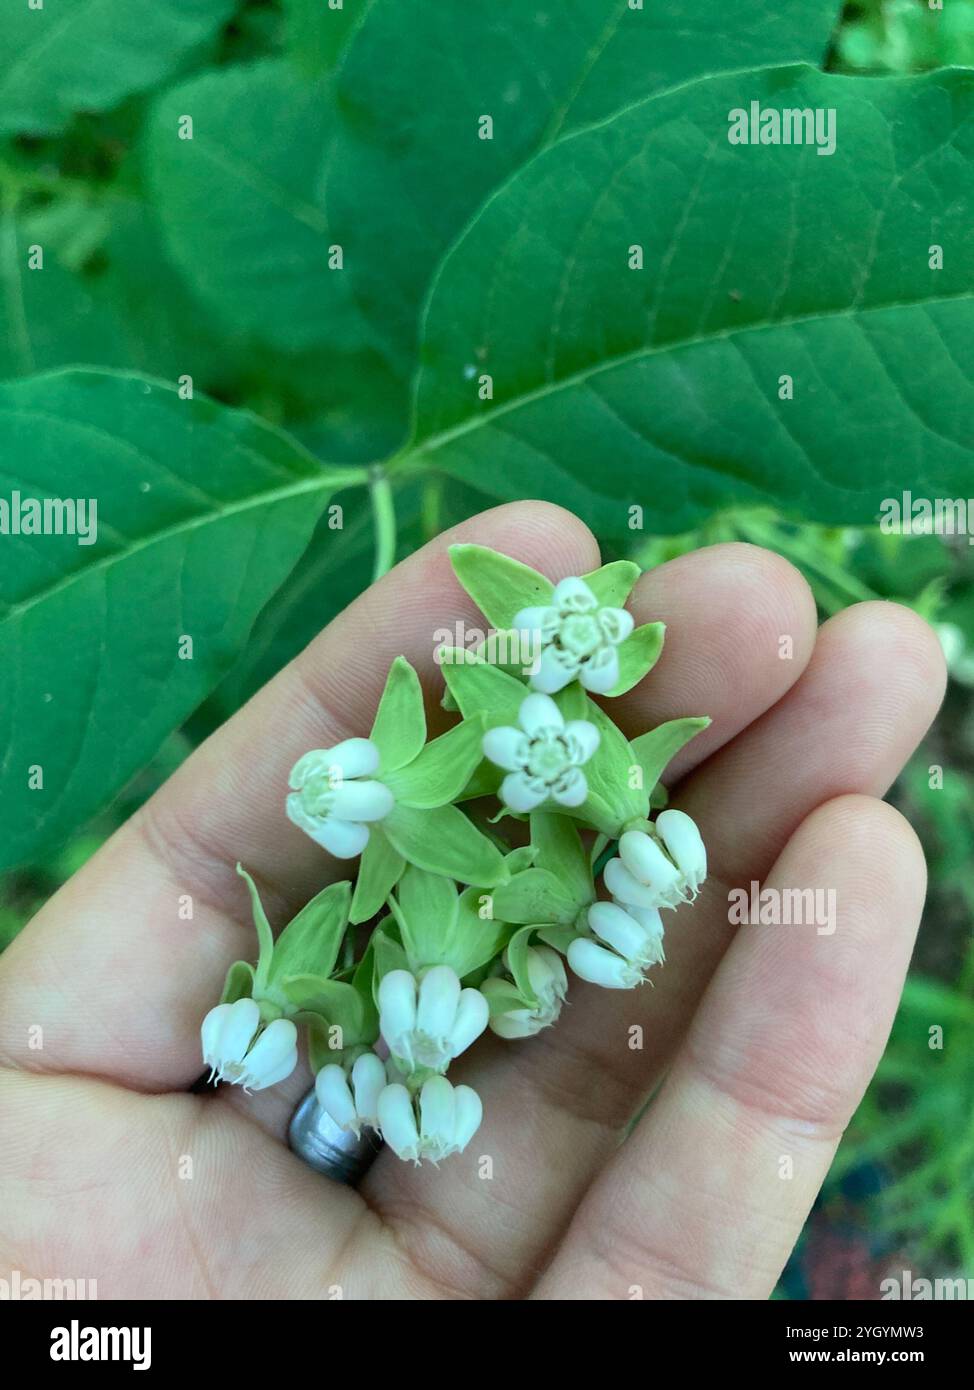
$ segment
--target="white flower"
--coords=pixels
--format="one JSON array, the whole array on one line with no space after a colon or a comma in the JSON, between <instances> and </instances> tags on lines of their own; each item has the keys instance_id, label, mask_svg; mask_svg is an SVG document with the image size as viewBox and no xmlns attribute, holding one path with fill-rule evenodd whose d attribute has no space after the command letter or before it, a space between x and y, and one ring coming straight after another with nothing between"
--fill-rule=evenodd
<instances>
[{"instance_id":1,"label":"white flower","mask_svg":"<svg viewBox=\"0 0 974 1390\"><path fill-rule=\"evenodd\" d=\"M663 929L659 911L636 906L624 908L616 903L598 902L588 910L588 925L599 941L578 937L570 943L567 954L569 965L580 978L607 988L629 989L644 982L646 969L663 960L662 940Z\"/></svg>"},{"instance_id":2,"label":"white flower","mask_svg":"<svg viewBox=\"0 0 974 1390\"><path fill-rule=\"evenodd\" d=\"M480 1127L483 1113L482 1104L475 1090L465 1085L452 1086L443 1076L433 1076L422 1085L418 1101L418 1121L414 1101L406 1087L400 1084L387 1085L378 1098L378 1120L384 1140L400 1158L418 1163L425 1158L437 1163L452 1154L462 1152Z\"/></svg>"},{"instance_id":3,"label":"white flower","mask_svg":"<svg viewBox=\"0 0 974 1390\"><path fill-rule=\"evenodd\" d=\"M618 682L620 671L617 647L633 631L634 619L625 609L603 606L582 578L565 578L556 585L550 605L522 609L514 617L512 625L515 630L531 634L541 645L538 669L530 678L532 688L549 694L556 693L577 677L586 690L607 695Z\"/></svg>"},{"instance_id":4,"label":"white flower","mask_svg":"<svg viewBox=\"0 0 974 1390\"><path fill-rule=\"evenodd\" d=\"M480 991L472 988L462 989L456 972L447 966L436 966L427 970L419 983L409 971L393 970L382 977L378 992L380 1030L400 1071L407 1076L420 1067L441 1072L483 1032L487 1025L489 1014L488 1002Z\"/></svg>"},{"instance_id":5,"label":"white flower","mask_svg":"<svg viewBox=\"0 0 974 1390\"><path fill-rule=\"evenodd\" d=\"M393 795L382 782L369 779L379 766L380 754L375 744L369 739L351 738L329 749L313 750L305 754L293 767L288 781L293 792L287 797L286 808L290 820L337 858L353 858L364 850L369 838L369 822L381 821L394 807Z\"/></svg>"},{"instance_id":6,"label":"white flower","mask_svg":"<svg viewBox=\"0 0 974 1390\"><path fill-rule=\"evenodd\" d=\"M559 1017L568 986L567 976L560 955L554 950L545 946L529 947L526 953L528 980L538 1001L536 1006L512 1009L491 1018L490 1027L493 1032L504 1039L511 1040L530 1037L556 1022ZM510 988L509 982L499 978L485 980L481 989L488 998L500 988Z\"/></svg>"},{"instance_id":7,"label":"white flower","mask_svg":"<svg viewBox=\"0 0 974 1390\"><path fill-rule=\"evenodd\" d=\"M386 1085L386 1069L382 1060L372 1051L358 1057L352 1067L350 1080L343 1067L336 1064L328 1064L319 1071L315 1085L317 1099L320 1106L342 1130L352 1130L358 1137L364 1125L378 1129L377 1109L378 1097Z\"/></svg>"},{"instance_id":8,"label":"white flower","mask_svg":"<svg viewBox=\"0 0 974 1390\"><path fill-rule=\"evenodd\" d=\"M642 831L626 831L619 840L619 860L610 861L605 870L605 882L613 897L625 905L634 904L648 908L658 907L675 908L682 902L695 898L707 872L706 850L697 826L689 816L679 810L666 810L657 817L654 828L663 844Z\"/></svg>"},{"instance_id":9,"label":"white flower","mask_svg":"<svg viewBox=\"0 0 974 1390\"><path fill-rule=\"evenodd\" d=\"M252 998L243 998L232 1004L221 1004L210 1010L202 1022L201 1035L204 1063L210 1067L210 1080L242 1085L245 1090L262 1090L288 1078L297 1063L297 1030L293 1022L283 1018L273 1021L261 1030L260 1008Z\"/></svg>"},{"instance_id":10,"label":"white flower","mask_svg":"<svg viewBox=\"0 0 974 1390\"><path fill-rule=\"evenodd\" d=\"M529 812L548 799L568 807L578 807L588 796L587 780L580 767L594 755L599 743L599 732L593 724L584 720L565 721L555 702L548 695L535 693L527 696L520 706L518 716L520 728L502 726L487 731L482 742L486 758L509 773L502 782L499 795L509 808L517 812Z\"/></svg>"}]
</instances>

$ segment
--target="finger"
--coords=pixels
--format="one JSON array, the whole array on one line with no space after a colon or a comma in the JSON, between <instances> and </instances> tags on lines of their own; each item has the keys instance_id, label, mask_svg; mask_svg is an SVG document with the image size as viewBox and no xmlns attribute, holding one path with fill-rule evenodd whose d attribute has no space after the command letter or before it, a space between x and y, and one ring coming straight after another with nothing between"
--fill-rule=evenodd
<instances>
[{"instance_id":1,"label":"finger","mask_svg":"<svg viewBox=\"0 0 974 1390\"><path fill-rule=\"evenodd\" d=\"M521 1045L484 1037L458 1073L482 1094L487 1120L470 1153L435 1172L409 1169L387 1154L373 1170L364 1189L387 1218L400 1223L407 1238L424 1242L418 1258L456 1262L454 1277L478 1287L486 1271L470 1267L471 1251L511 1278L536 1259L573 1210L592 1173L616 1141L616 1127L632 1109L642 1085L620 1069L616 1040L625 1035L629 1003L574 987L558 1026ZM724 545L705 549L667 564L641 577L631 603L638 622L662 620L668 625L664 655L643 688L628 697L622 719L634 732L682 714L710 713L714 722L706 734L716 746L770 708L795 680L810 655L815 639L815 608L805 580L788 562L751 545ZM610 1034L614 1043L605 1062L592 1057L593 1031ZM780 659L782 634L792 638L793 660ZM591 1020L578 1027L580 1011ZM616 718L620 702L608 704ZM694 757L691 743L683 764Z\"/></svg>"},{"instance_id":2,"label":"finger","mask_svg":"<svg viewBox=\"0 0 974 1390\"><path fill-rule=\"evenodd\" d=\"M775 890L817 888L835 893L837 926L831 936L818 925L744 927L722 964L657 1100L582 1204L554 1263L535 1291L538 1298L765 1298L770 1294L831 1163L839 1139L879 1060L893 1019L922 907L925 884L923 855L915 835L900 815L882 802L848 795L824 805L803 823L786 847L765 885Z\"/></svg>"},{"instance_id":3,"label":"finger","mask_svg":"<svg viewBox=\"0 0 974 1390\"><path fill-rule=\"evenodd\" d=\"M554 579L596 567L598 549L587 528L565 511L541 502L498 507L447 533L409 558L350 606L288 667L196 752L156 796L59 892L4 954L0 966L0 1056L10 1064L35 1070L77 1070L108 1077L137 1088L162 1089L189 1084L200 1072L199 1023L215 1001L230 962L256 953L247 895L233 867L240 858L260 881L269 917L278 927L329 878L349 874L354 865L338 865L288 821L283 811L288 772L302 752L368 731L391 659L403 652L427 679L436 674L433 635L437 627L482 621L452 574L446 548L455 540L478 541L546 570Z\"/></svg>"}]
</instances>

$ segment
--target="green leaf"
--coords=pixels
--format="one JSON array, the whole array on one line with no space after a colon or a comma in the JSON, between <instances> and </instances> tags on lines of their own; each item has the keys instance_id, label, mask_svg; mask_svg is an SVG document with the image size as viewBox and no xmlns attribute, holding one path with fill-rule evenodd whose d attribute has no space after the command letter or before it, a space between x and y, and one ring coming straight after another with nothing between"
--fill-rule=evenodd
<instances>
[{"instance_id":1,"label":"green leaf","mask_svg":"<svg viewBox=\"0 0 974 1390\"><path fill-rule=\"evenodd\" d=\"M77 534L4 535L0 547L0 744L3 748L3 794L0 800L0 867L40 854L101 808L155 752L219 681L244 644L256 615L299 557L331 493L359 477L355 471L325 469L292 441L248 414L232 411L201 397L185 401L163 383L115 373L67 372L0 385L0 455L4 462L4 500L55 499L95 499L98 523L95 544L82 544L94 513L75 511Z\"/></svg>"},{"instance_id":2,"label":"green leaf","mask_svg":"<svg viewBox=\"0 0 974 1390\"><path fill-rule=\"evenodd\" d=\"M689 717L668 721L633 740L631 747L643 772L644 789L650 793L658 782L666 765L697 733L708 727L711 721L708 717Z\"/></svg>"},{"instance_id":3,"label":"green leaf","mask_svg":"<svg viewBox=\"0 0 974 1390\"><path fill-rule=\"evenodd\" d=\"M445 648L440 651L440 663L447 686L464 718L471 718L482 713L486 718L485 728L508 724L516 725L520 705L529 693L523 682L475 654L463 649Z\"/></svg>"},{"instance_id":4,"label":"green leaf","mask_svg":"<svg viewBox=\"0 0 974 1390\"><path fill-rule=\"evenodd\" d=\"M165 93L153 106L145 138L146 173L169 254L188 282L231 333L242 333L287 352L338 344L344 352L369 346L370 336L346 292L346 270L328 266L341 242L323 209L317 175L331 111L326 82L305 80L288 61L277 59L209 72ZM180 139L180 118L189 112L193 118L193 139Z\"/></svg>"},{"instance_id":5,"label":"green leaf","mask_svg":"<svg viewBox=\"0 0 974 1390\"><path fill-rule=\"evenodd\" d=\"M273 933L262 905L257 887L251 875L238 863L236 867L237 872L246 882L251 902L253 920L257 935L259 956L254 976L255 989L263 992L269 980L274 944Z\"/></svg>"},{"instance_id":6,"label":"green leaf","mask_svg":"<svg viewBox=\"0 0 974 1390\"><path fill-rule=\"evenodd\" d=\"M350 920L354 925L368 920L381 910L390 892L401 876L405 863L404 859L392 846L384 834L380 824L371 826L369 839L359 861L359 868L350 910Z\"/></svg>"},{"instance_id":7,"label":"green leaf","mask_svg":"<svg viewBox=\"0 0 974 1390\"><path fill-rule=\"evenodd\" d=\"M526 607L550 603L554 588L553 584L540 573L512 558L485 547L473 544L455 544L450 547L450 559L457 578L493 627L503 630L509 629L517 612Z\"/></svg>"},{"instance_id":8,"label":"green leaf","mask_svg":"<svg viewBox=\"0 0 974 1390\"><path fill-rule=\"evenodd\" d=\"M607 607L624 607L641 573L639 566L630 561L613 561L582 577L599 601L600 605Z\"/></svg>"},{"instance_id":9,"label":"green leaf","mask_svg":"<svg viewBox=\"0 0 974 1390\"><path fill-rule=\"evenodd\" d=\"M381 777L412 762L423 748L426 738L426 721L421 686L415 670L405 658L400 655L391 665L373 726L369 737L378 746L381 756Z\"/></svg>"},{"instance_id":10,"label":"green leaf","mask_svg":"<svg viewBox=\"0 0 974 1390\"><path fill-rule=\"evenodd\" d=\"M662 621L638 626L618 648L620 676L618 682L608 694L613 697L622 695L637 685L655 665L662 651L665 632L665 626Z\"/></svg>"},{"instance_id":11,"label":"green leaf","mask_svg":"<svg viewBox=\"0 0 974 1390\"><path fill-rule=\"evenodd\" d=\"M253 997L256 982L254 968L250 963L243 961L236 961L229 968L219 1003L236 1003L239 999Z\"/></svg>"},{"instance_id":12,"label":"green leaf","mask_svg":"<svg viewBox=\"0 0 974 1390\"><path fill-rule=\"evenodd\" d=\"M493 916L490 894L486 894L479 888L468 888L461 893L455 928L455 938L450 948L452 960L457 962L453 967L462 979L486 965L502 952L512 933L511 927Z\"/></svg>"},{"instance_id":13,"label":"green leaf","mask_svg":"<svg viewBox=\"0 0 974 1390\"><path fill-rule=\"evenodd\" d=\"M384 976L393 970L402 969L409 970L408 959L401 943L394 939L389 930L380 926L371 934L370 945L374 958L373 1000L379 983ZM387 918L385 922L390 923L392 919Z\"/></svg>"},{"instance_id":14,"label":"green leaf","mask_svg":"<svg viewBox=\"0 0 974 1390\"><path fill-rule=\"evenodd\" d=\"M331 1026L340 1028L342 1033L342 1049L361 1043L373 1041L371 1023L360 992L351 984L312 974L304 974L286 978L281 981L282 991L293 1006L303 1011L317 1014Z\"/></svg>"},{"instance_id":15,"label":"green leaf","mask_svg":"<svg viewBox=\"0 0 974 1390\"><path fill-rule=\"evenodd\" d=\"M535 852L534 863L556 876L576 903L580 906L594 900L595 895L589 857L576 826L568 817L537 810L530 815L531 841Z\"/></svg>"},{"instance_id":16,"label":"green leaf","mask_svg":"<svg viewBox=\"0 0 974 1390\"><path fill-rule=\"evenodd\" d=\"M504 980L500 985L495 985L486 993L491 1017L496 1017L511 1011L527 1008L536 1001L525 999L513 983Z\"/></svg>"},{"instance_id":17,"label":"green leaf","mask_svg":"<svg viewBox=\"0 0 974 1390\"><path fill-rule=\"evenodd\" d=\"M120 6L103 0L45 0L43 8L30 8L25 0L5 6L0 77L0 134L54 135L65 128L75 113L106 111L134 93L146 91L174 72L185 58L214 37L236 8L236 0L125 0Z\"/></svg>"},{"instance_id":18,"label":"green leaf","mask_svg":"<svg viewBox=\"0 0 974 1390\"><path fill-rule=\"evenodd\" d=\"M430 810L420 810L398 805L382 823L383 830L392 845L406 860L420 868L468 883L489 887L506 880L507 871L499 850L456 806L448 805Z\"/></svg>"},{"instance_id":19,"label":"green leaf","mask_svg":"<svg viewBox=\"0 0 974 1390\"><path fill-rule=\"evenodd\" d=\"M414 972L433 964L452 963L448 958L450 946L453 940L458 912L458 892L452 881L437 874L426 872L411 865L406 868L398 887L397 897L391 905L400 929L403 944Z\"/></svg>"},{"instance_id":20,"label":"green leaf","mask_svg":"<svg viewBox=\"0 0 974 1390\"><path fill-rule=\"evenodd\" d=\"M532 9L521 0L495 0L477 6L465 0L376 0L345 49L336 72L336 109L339 119L321 169L328 215L339 240L351 244L348 274L358 303L399 354L413 348L419 311L438 260L489 196L539 151L566 133L597 121L658 90L713 71L802 60L821 62L842 5L834 0L735 0L731 19L726 0L648 0L639 12L623 1L559 0L559 5ZM455 368L458 381L470 367L468 388L475 392L479 370L501 370L492 336L469 338ZM552 252L552 230L541 216L524 242L553 266L563 258ZM493 118L492 139L480 138L482 115ZM390 81L390 54L407 80ZM531 279L520 279L516 293L531 292ZM538 355L543 363L548 348L541 342Z\"/></svg>"},{"instance_id":21,"label":"green leaf","mask_svg":"<svg viewBox=\"0 0 974 1390\"><path fill-rule=\"evenodd\" d=\"M517 924L538 923L551 923L570 924L574 922L581 906L554 873L545 868L535 867L519 873L508 883L499 886L493 891L494 908L498 917L504 921ZM592 901L593 893L587 901Z\"/></svg>"},{"instance_id":22,"label":"green leaf","mask_svg":"<svg viewBox=\"0 0 974 1390\"><path fill-rule=\"evenodd\" d=\"M431 809L455 800L465 788L471 776L482 760L482 746L485 723L484 716L466 717L462 722L427 745L407 767L383 778L399 804L420 809Z\"/></svg>"},{"instance_id":23,"label":"green leaf","mask_svg":"<svg viewBox=\"0 0 974 1390\"><path fill-rule=\"evenodd\" d=\"M580 820L591 824L601 832L615 837L627 820L646 816L649 808L648 792L630 786L635 759L631 745L612 720L598 705L586 698L584 711L580 716L562 711L567 718L581 717L594 724L600 735L600 741L595 753L583 768L588 783L589 793L585 803L569 813ZM561 692L556 701L561 706Z\"/></svg>"},{"instance_id":24,"label":"green leaf","mask_svg":"<svg viewBox=\"0 0 974 1390\"><path fill-rule=\"evenodd\" d=\"M327 978L332 974L348 924L352 885L346 880L328 886L313 898L284 929L277 940L271 961L269 978L271 983L276 983L284 976L315 975Z\"/></svg>"},{"instance_id":25,"label":"green leaf","mask_svg":"<svg viewBox=\"0 0 974 1390\"><path fill-rule=\"evenodd\" d=\"M332 69L351 31L362 19L363 5L349 0L337 9L326 0L283 0L283 8L286 18L286 44L288 55L302 73L313 75L325 73Z\"/></svg>"},{"instance_id":26,"label":"green leaf","mask_svg":"<svg viewBox=\"0 0 974 1390\"><path fill-rule=\"evenodd\" d=\"M417 396L415 439L406 465L442 468L508 497L519 496L529 475L533 493L573 509L600 534L628 538L634 477L652 487L645 524L655 530L684 531L719 507L770 502L809 520L874 520L883 500L906 489L927 497L963 496L973 467L970 420L974 414L974 187L966 174L974 158L974 73L960 69L913 79L848 78L791 68L724 75L667 92L558 143L513 178L487 203L443 263L427 306ZM729 115L754 101L764 110L836 111L837 148L826 158L815 145L731 145ZM493 400L483 401L463 370L473 344L487 342L495 374ZM942 270L930 269L930 245L949 247ZM630 247L643 247L643 270L630 270Z\"/></svg>"}]
</instances>

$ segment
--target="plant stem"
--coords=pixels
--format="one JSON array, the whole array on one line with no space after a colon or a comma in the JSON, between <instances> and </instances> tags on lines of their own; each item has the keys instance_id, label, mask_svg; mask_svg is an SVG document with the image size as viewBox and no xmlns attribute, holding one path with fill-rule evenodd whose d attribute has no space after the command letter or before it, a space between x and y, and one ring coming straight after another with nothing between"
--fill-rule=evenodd
<instances>
[{"instance_id":1,"label":"plant stem","mask_svg":"<svg viewBox=\"0 0 974 1390\"><path fill-rule=\"evenodd\" d=\"M395 561L396 541L396 522L392 490L390 482L381 466L370 469L369 482L374 524L375 554L373 583L391 569Z\"/></svg>"}]
</instances>

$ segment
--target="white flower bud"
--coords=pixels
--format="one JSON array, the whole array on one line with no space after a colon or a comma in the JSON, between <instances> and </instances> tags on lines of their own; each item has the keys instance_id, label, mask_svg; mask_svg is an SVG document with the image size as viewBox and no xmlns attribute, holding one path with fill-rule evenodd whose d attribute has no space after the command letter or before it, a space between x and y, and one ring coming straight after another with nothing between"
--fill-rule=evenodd
<instances>
[{"instance_id":1,"label":"white flower bud","mask_svg":"<svg viewBox=\"0 0 974 1390\"><path fill-rule=\"evenodd\" d=\"M247 998L217 1006L208 1012L201 1027L201 1038L205 1065L210 1067L210 1080L242 1085L247 1091L264 1089L287 1078L297 1063L297 1029L289 1019L278 1019L260 1029L260 1009L253 999Z\"/></svg>"},{"instance_id":2,"label":"white flower bud","mask_svg":"<svg viewBox=\"0 0 974 1390\"><path fill-rule=\"evenodd\" d=\"M567 992L567 976L561 958L557 952L546 946L529 947L526 953L528 980L538 1001L537 1006L508 1010L491 1018L490 1027L495 1034L507 1040L523 1039L534 1035L557 1021ZM488 997L499 990L511 988L509 981L496 978L483 982L482 990Z\"/></svg>"},{"instance_id":3,"label":"white flower bud","mask_svg":"<svg viewBox=\"0 0 974 1390\"><path fill-rule=\"evenodd\" d=\"M419 1120L416 1113L417 1104L405 1086L395 1083L387 1085L378 1097L377 1108L379 1125L385 1142L402 1159L418 1163L424 1159L437 1163L452 1154L463 1152L482 1122L482 1105L478 1094L468 1086L453 1087L443 1076L433 1076L424 1083L418 1097Z\"/></svg>"},{"instance_id":4,"label":"white flower bud","mask_svg":"<svg viewBox=\"0 0 974 1390\"><path fill-rule=\"evenodd\" d=\"M435 966L426 971L419 985L410 973L402 970L389 972L380 983L378 997L381 1032L401 1073L408 1076L420 1066L441 1072L482 1033L487 1025L489 1009L486 1000L478 990L461 988L456 972L447 966Z\"/></svg>"}]
</instances>

